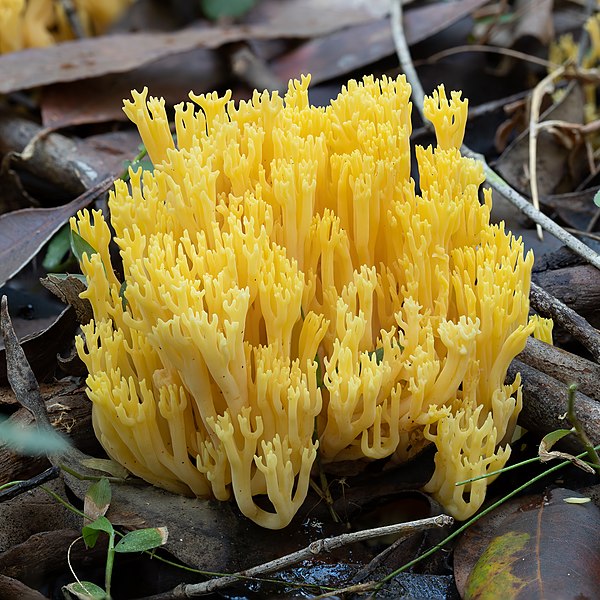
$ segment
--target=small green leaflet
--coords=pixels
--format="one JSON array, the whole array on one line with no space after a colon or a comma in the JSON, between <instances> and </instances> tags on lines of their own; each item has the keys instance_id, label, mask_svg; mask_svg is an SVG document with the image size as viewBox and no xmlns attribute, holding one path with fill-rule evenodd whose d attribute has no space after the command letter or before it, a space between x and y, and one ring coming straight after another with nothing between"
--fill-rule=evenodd
<instances>
[{"instance_id":1,"label":"small green leaflet","mask_svg":"<svg viewBox=\"0 0 600 600\"><path fill-rule=\"evenodd\" d=\"M65 270L65 266L69 261L68 253L69 253L71 241L70 226L65 225L53 236L47 247L46 253L43 260L42 265L45 270L49 272L60 271Z\"/></svg>"},{"instance_id":2,"label":"small green leaflet","mask_svg":"<svg viewBox=\"0 0 600 600\"><path fill-rule=\"evenodd\" d=\"M125 294L127 287L127 282L123 281L120 287L119 294L121 300L123 312L127 310L128 302L126 297Z\"/></svg>"},{"instance_id":3,"label":"small green leaflet","mask_svg":"<svg viewBox=\"0 0 600 600\"><path fill-rule=\"evenodd\" d=\"M80 263L82 262L84 254L90 256L98 252L85 240L81 237L77 231L70 229L70 244L72 252Z\"/></svg>"},{"instance_id":4,"label":"small green leaflet","mask_svg":"<svg viewBox=\"0 0 600 600\"><path fill-rule=\"evenodd\" d=\"M106 514L111 501L111 490L109 481L106 477L102 477L100 480L92 484L87 491L84 501L84 512L88 518L95 519Z\"/></svg>"},{"instance_id":5,"label":"small green leaflet","mask_svg":"<svg viewBox=\"0 0 600 600\"><path fill-rule=\"evenodd\" d=\"M540 446L540 450L549 451L555 443L575 431L571 429L559 429L551 432L545 435L541 441Z\"/></svg>"},{"instance_id":6,"label":"small green leaflet","mask_svg":"<svg viewBox=\"0 0 600 600\"><path fill-rule=\"evenodd\" d=\"M126 534L115 546L115 552L125 553L138 552L142 552L156 548L163 545L167 542L168 532L166 527L160 527L156 528L150 528L132 531Z\"/></svg>"},{"instance_id":7,"label":"small green leaflet","mask_svg":"<svg viewBox=\"0 0 600 600\"><path fill-rule=\"evenodd\" d=\"M319 356L320 355L316 354L314 359L317 364L316 376L316 380L317 386L319 389L323 389L324 382L323 381L323 373Z\"/></svg>"},{"instance_id":8,"label":"small green leaflet","mask_svg":"<svg viewBox=\"0 0 600 600\"><path fill-rule=\"evenodd\" d=\"M84 581L68 584L67 586L63 586L62 590L66 598L75 598L78 600L105 600L106 594L104 590L92 582Z\"/></svg>"},{"instance_id":9,"label":"small green leaflet","mask_svg":"<svg viewBox=\"0 0 600 600\"><path fill-rule=\"evenodd\" d=\"M110 535L114 535L114 530L112 525L106 517L101 516L93 522L83 527L82 532L85 544L89 548L93 548L95 545L99 536L100 532L104 532Z\"/></svg>"},{"instance_id":10,"label":"small green leaflet","mask_svg":"<svg viewBox=\"0 0 600 600\"><path fill-rule=\"evenodd\" d=\"M547 462L554 459L568 460L581 469L589 473L595 473L594 468L589 465L584 461L571 454L557 451L551 450L552 446L561 439L575 431L574 429L569 430L565 429L559 429L549 433L541 440L538 451L538 457L543 462Z\"/></svg>"},{"instance_id":11,"label":"small green leaflet","mask_svg":"<svg viewBox=\"0 0 600 600\"><path fill-rule=\"evenodd\" d=\"M138 153L132 161L124 161L124 170L120 178L127 182L130 180L129 170L131 169L135 171L140 168L144 171L154 172L154 166L147 153L146 147L142 144L138 148Z\"/></svg>"},{"instance_id":12,"label":"small green leaflet","mask_svg":"<svg viewBox=\"0 0 600 600\"><path fill-rule=\"evenodd\" d=\"M384 355L384 349L382 348L377 348L373 351L369 352L369 356L371 357L375 356L376 362L378 364L379 364L383 361Z\"/></svg>"},{"instance_id":13,"label":"small green leaflet","mask_svg":"<svg viewBox=\"0 0 600 600\"><path fill-rule=\"evenodd\" d=\"M113 477L125 479L129 476L129 471L114 461L109 459L88 458L81 460L81 463L89 468L104 472Z\"/></svg>"},{"instance_id":14,"label":"small green leaflet","mask_svg":"<svg viewBox=\"0 0 600 600\"><path fill-rule=\"evenodd\" d=\"M243 15L254 6L257 0L201 0L202 9L207 18L212 20L216 20L222 17L239 17Z\"/></svg>"},{"instance_id":15,"label":"small green leaflet","mask_svg":"<svg viewBox=\"0 0 600 600\"><path fill-rule=\"evenodd\" d=\"M81 274L73 273L75 274L67 273L49 273L48 275L54 278L59 280L64 281L70 278L75 278L87 285L87 280L85 276Z\"/></svg>"},{"instance_id":16,"label":"small green leaflet","mask_svg":"<svg viewBox=\"0 0 600 600\"><path fill-rule=\"evenodd\" d=\"M593 200L595 205L599 207L600 207L600 188L595 194Z\"/></svg>"}]
</instances>

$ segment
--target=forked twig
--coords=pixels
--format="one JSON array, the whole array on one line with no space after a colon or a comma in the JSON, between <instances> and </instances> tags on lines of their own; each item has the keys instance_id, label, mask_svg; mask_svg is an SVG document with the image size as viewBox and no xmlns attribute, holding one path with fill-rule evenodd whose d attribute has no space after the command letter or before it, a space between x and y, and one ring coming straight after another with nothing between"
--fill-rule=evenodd
<instances>
[{"instance_id":1,"label":"forked twig","mask_svg":"<svg viewBox=\"0 0 600 600\"><path fill-rule=\"evenodd\" d=\"M535 86L531 98L531 102L529 126L529 174L531 195L532 203L536 210L540 210L538 181L537 176L537 141L539 129L540 110L543 97L552 85L554 81L561 78L565 72L566 66L562 65L550 73ZM543 233L540 223L536 223L537 234L540 240L543 240Z\"/></svg>"},{"instance_id":2,"label":"forked twig","mask_svg":"<svg viewBox=\"0 0 600 600\"><path fill-rule=\"evenodd\" d=\"M196 597L222 589L236 583L240 580L264 575L287 568L304 560L312 558L319 554L350 544L388 535L400 535L407 536L413 533L436 527L444 527L452 525L454 521L452 517L445 515L440 515L430 518L348 533L333 537L316 540L303 549L255 567L230 575L213 579L197 584L181 584L169 592L148 597L143 600L170 600Z\"/></svg>"}]
</instances>

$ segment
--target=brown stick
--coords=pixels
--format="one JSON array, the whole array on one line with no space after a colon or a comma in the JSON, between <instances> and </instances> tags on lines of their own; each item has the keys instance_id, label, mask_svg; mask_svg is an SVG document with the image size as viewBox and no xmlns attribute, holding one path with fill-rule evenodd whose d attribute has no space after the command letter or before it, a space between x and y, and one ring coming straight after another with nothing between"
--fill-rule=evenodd
<instances>
[{"instance_id":1,"label":"brown stick","mask_svg":"<svg viewBox=\"0 0 600 600\"><path fill-rule=\"evenodd\" d=\"M569 383L576 383L580 392L596 400L600 400L600 366L591 361L530 337L525 348L517 358L531 367L565 384L565 389Z\"/></svg>"},{"instance_id":2,"label":"brown stick","mask_svg":"<svg viewBox=\"0 0 600 600\"><path fill-rule=\"evenodd\" d=\"M531 275L537 285L575 311L596 326L600 325L600 315L597 310L600 303L600 271L591 265L568 265L536 272Z\"/></svg>"},{"instance_id":3,"label":"brown stick","mask_svg":"<svg viewBox=\"0 0 600 600\"><path fill-rule=\"evenodd\" d=\"M542 437L547 433L556 429L569 428L570 424L563 419L567 411L567 385L560 381L516 359L511 364L508 371L508 379L513 380L517 372L521 372L524 400L523 409L519 417L519 424ZM592 443L596 445L600 443L600 403L580 392L576 392L575 411L577 417ZM573 437L569 436L562 441L574 451L581 451L581 444Z\"/></svg>"},{"instance_id":4,"label":"brown stick","mask_svg":"<svg viewBox=\"0 0 600 600\"><path fill-rule=\"evenodd\" d=\"M597 362L600 362L600 333L595 329L582 317L570 308L549 294L533 282L531 285L530 297L531 305L535 310L557 322L580 342L581 342L592 355Z\"/></svg>"}]
</instances>

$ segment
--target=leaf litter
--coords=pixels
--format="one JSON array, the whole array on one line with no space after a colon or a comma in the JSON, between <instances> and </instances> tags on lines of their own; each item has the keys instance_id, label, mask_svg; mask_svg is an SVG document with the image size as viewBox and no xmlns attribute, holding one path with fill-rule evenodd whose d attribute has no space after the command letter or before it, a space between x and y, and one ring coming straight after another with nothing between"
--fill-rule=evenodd
<instances>
[{"instance_id":1,"label":"leaf litter","mask_svg":"<svg viewBox=\"0 0 600 600\"><path fill-rule=\"evenodd\" d=\"M237 82L222 66L228 43L244 43L256 47L283 44L284 52L266 53L266 63L280 80L311 70L323 83L357 69L370 70L368 65L392 55L387 2L320 2L316 0L263 1L239 23L222 22L194 30L153 33L118 34L111 37L74 41L53 48L0 57L0 66L6 75L0 85L4 94L42 86L41 110L46 128L121 120L120 99L144 81L151 81L153 92L175 100L189 87L202 91ZM242 520L231 506L174 496L133 480L111 484L110 521L126 530L167 525L169 533L166 548L183 562L210 571L230 572L269 560L313 541L317 533L340 534L344 528L327 528L328 513L316 495L290 533L275 534L257 529ZM496 516L494 522L509 523L508 530L496 525L477 543L474 558L464 560L460 542L455 555L456 581L464 597L486 597L497 580L482 580L479 570L506 564L513 576L515 595L531 588L519 587L529 574L528 570L513 570L523 552L528 551L535 519L541 520L539 551L550 566L565 548L549 542L561 521L586 532L581 545L569 545L567 558L562 565L571 573L579 561L584 565L577 592L593 584L597 548L590 533L598 518L596 506L575 491L555 491L520 500L516 515ZM3 281L12 281L76 209L93 201L91 186L104 173L109 181L119 175L124 158L134 156L137 139L95 148L71 179L70 203L61 202L59 206L13 212L0 219L0 232ZM587 206L595 176L578 140L574 146L562 132L544 129L538 139L537 177L542 185L541 204L572 228L584 229L595 213ZM21 533L25 546L11 545L11 527L22 521L31 509L21 498L6 503L0 513L0 529L6 542L0 561L8 560L11 547L25 555L41 544L51 549L61 569L65 568L66 545L71 543L81 523L62 528L60 519L40 519L37 532ZM435 47L443 36L431 38L483 3L464 0L451 6L406 7L405 36L412 46L423 39ZM68 326L64 315L32 341L34 351L26 352L40 378L51 372L56 353L71 339L76 325L72 310ZM500 158L498 163L518 189L528 192L528 134L526 130ZM542 118L582 125L582 99L577 87L559 104L549 99L554 111ZM548 20L538 19L533 30L515 16L505 46L518 45L528 36L543 45L548 39ZM74 450L60 459L77 474L107 475L95 469L88 456ZM452 66L421 71L431 89L441 78L476 68L471 56L454 72ZM367 469L358 476L372 483L363 508L384 489L384 479ZM84 502L91 483L65 473L70 492ZM0 590L26 584L39 585L20 570L14 571L23 581L2 575ZM551 569L532 585L550 584L562 593L565 585ZM358 563L368 564L368 550L353 551ZM64 508L44 502L41 492L36 502L60 513ZM451 586L429 597L453 598ZM531 229L518 223L513 229L531 238ZM76 143L75 154L90 146L66 133ZM467 81L454 84L476 99ZM26 157L16 177L36 163ZM15 362L8 357L9 371L19 370L22 356ZM403 499L399 505L411 518L413 507ZM492 20L484 25L496 34L502 28ZM349 555L342 553L333 558L342 568ZM473 121L470 139L476 139L480 121ZM504 117L500 111L492 116L498 126ZM53 489L64 498L66 490L59 484ZM169 82L169 74L181 74L177 83ZM46 132L35 145L42 148L44 137L56 135ZM113 160L109 169L101 162L112 155ZM544 2L544 16L551 16L549 4ZM311 574L298 568L290 576ZM235 92L242 96L248 92L238 85ZM64 283L53 280L54 286L62 291ZM476 85L486 87L482 80L470 78ZM178 582L186 579L180 574L169 581ZM189 83L198 72L198 86ZM81 308L78 321L88 319ZM18 567L18 552L10 554ZM587 513L564 512L590 508ZM361 40L364 48L357 48L354 40ZM468 532L463 537L462 547L468 542ZM109 477L119 479L119 473L108 473ZM25 59L32 69L21 68ZM18 588L35 596L35 590ZM510 73L510 63L500 65ZM17 189L14 197L25 196ZM52 569L42 575L52 577Z\"/></svg>"}]
</instances>

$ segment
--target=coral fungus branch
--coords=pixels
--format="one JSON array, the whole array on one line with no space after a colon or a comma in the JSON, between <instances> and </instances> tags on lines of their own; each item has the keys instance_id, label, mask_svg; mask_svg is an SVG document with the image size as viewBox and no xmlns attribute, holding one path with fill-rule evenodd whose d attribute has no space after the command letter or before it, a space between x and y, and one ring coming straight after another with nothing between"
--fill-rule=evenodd
<instances>
[{"instance_id":1,"label":"coral fungus branch","mask_svg":"<svg viewBox=\"0 0 600 600\"><path fill-rule=\"evenodd\" d=\"M435 473L427 487L457 519L469 517L484 501L486 479L464 487L457 498L454 482L499 469L510 455L509 440L521 407L520 379L505 385L506 369L537 325L528 321L530 275L533 257L503 226L490 224L491 192L485 189L481 204L478 191L484 180L483 165L460 154L468 103L440 86L424 105L436 131L437 147L415 148L419 171L420 193L410 175L411 89L404 77L350 81L326 109L309 105L307 77L290 82L286 96L256 92L250 101L236 104L226 96L189 94L192 101L175 106L175 136L171 132L164 101L135 91L123 109L139 130L154 165L153 172L130 171L130 182L117 181L109 199L110 219L123 264L124 282L117 280L110 259L111 232L103 214L82 212L70 224L97 252L82 258L94 317L76 346L89 371L87 382L96 433L110 456L142 478L175 492L235 499L243 514L269 529L287 526L305 498L317 449L324 464L342 460L391 458L405 462L433 441L437 448Z\"/></svg>"}]
</instances>

